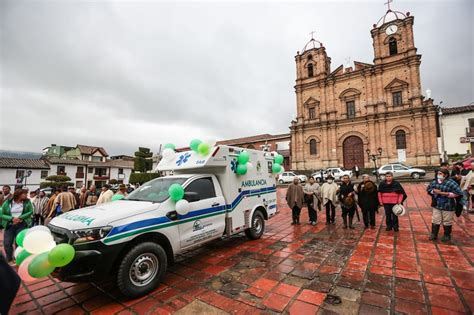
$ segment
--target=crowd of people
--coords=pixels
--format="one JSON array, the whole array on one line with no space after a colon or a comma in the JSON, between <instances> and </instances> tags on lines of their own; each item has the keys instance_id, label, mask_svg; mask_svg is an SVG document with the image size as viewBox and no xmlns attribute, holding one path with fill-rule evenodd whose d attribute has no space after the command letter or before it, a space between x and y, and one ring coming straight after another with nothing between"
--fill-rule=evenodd
<instances>
[{"instance_id":1,"label":"crowd of people","mask_svg":"<svg viewBox=\"0 0 474 315\"><path fill-rule=\"evenodd\" d=\"M11 187L7 185L3 186L0 196L0 229L4 230L3 244L7 262L13 266L14 260L14 243L17 235L23 230L34 225L47 225L55 216L81 208L110 202L115 194L127 196L129 188L123 184L119 185L117 192L112 191L110 185L107 184L102 187L100 191L93 185L88 189L82 187L78 193L74 187L64 186L60 188L54 189L50 196L47 196L44 190L35 190L30 192L26 189L22 188L17 188L13 193Z\"/></svg>"},{"instance_id":2,"label":"crowd of people","mask_svg":"<svg viewBox=\"0 0 474 315\"><path fill-rule=\"evenodd\" d=\"M293 183L289 185L286 195L286 200L292 212L292 225L299 225L301 211L305 205L308 211L309 224L317 225L317 210L321 211L323 207L326 212L326 225L334 225L336 221L336 208L340 207L343 225L344 229L354 229L354 216L359 217L359 207L361 211L365 229L374 229L376 225L376 214L379 208L383 208L385 215L385 230L399 232L399 216L405 213L404 203L407 198L407 194L400 182L394 180L393 173L387 172L382 182L377 186L367 173L362 175L362 181L355 186L348 175L343 176L340 184L336 183L333 176L329 175L321 186L312 176L304 186L300 185L298 176L294 178ZM474 160L470 169L465 169L460 161L451 166L447 163L442 163L435 173L435 177L427 187L427 193L431 196L432 218L432 225L429 240L437 240L442 225L444 233L441 241L450 241L454 215L460 216L463 211L474 212Z\"/></svg>"}]
</instances>

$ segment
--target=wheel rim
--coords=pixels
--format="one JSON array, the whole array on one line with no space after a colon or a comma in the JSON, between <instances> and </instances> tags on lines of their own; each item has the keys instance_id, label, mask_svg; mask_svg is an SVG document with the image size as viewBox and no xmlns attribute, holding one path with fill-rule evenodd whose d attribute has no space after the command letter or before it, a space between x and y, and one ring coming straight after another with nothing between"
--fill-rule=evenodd
<instances>
[{"instance_id":1,"label":"wheel rim","mask_svg":"<svg viewBox=\"0 0 474 315\"><path fill-rule=\"evenodd\" d=\"M253 220L253 223L252 223L254 231L258 234L260 234L263 228L263 222L261 217L260 216L256 216Z\"/></svg>"},{"instance_id":2,"label":"wheel rim","mask_svg":"<svg viewBox=\"0 0 474 315\"><path fill-rule=\"evenodd\" d=\"M135 286L141 287L146 285L150 283L155 277L158 272L159 266L158 258L155 254L149 253L143 253L136 258L131 265L129 274L130 280Z\"/></svg>"},{"instance_id":3,"label":"wheel rim","mask_svg":"<svg viewBox=\"0 0 474 315\"><path fill-rule=\"evenodd\" d=\"M419 178L419 174L415 173L413 174L413 178L418 179Z\"/></svg>"}]
</instances>

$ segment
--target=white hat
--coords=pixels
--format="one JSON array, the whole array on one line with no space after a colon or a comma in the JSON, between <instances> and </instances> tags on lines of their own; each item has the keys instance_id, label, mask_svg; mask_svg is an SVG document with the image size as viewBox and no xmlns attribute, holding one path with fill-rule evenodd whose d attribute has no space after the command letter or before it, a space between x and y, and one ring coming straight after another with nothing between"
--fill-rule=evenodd
<instances>
[{"instance_id":1,"label":"white hat","mask_svg":"<svg viewBox=\"0 0 474 315\"><path fill-rule=\"evenodd\" d=\"M397 204L393 206L392 211L395 215L400 216L401 216L405 215L406 211L404 206L401 204Z\"/></svg>"}]
</instances>

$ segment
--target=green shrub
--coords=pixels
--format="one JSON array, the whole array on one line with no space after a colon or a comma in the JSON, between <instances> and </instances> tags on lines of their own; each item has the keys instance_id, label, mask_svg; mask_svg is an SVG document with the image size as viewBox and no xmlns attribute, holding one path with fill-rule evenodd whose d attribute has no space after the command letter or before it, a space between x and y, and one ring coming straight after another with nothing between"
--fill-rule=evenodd
<instances>
[{"instance_id":1,"label":"green shrub","mask_svg":"<svg viewBox=\"0 0 474 315\"><path fill-rule=\"evenodd\" d=\"M71 178L67 176L63 175L53 175L46 177L46 181L40 183L40 188L48 188L46 187L55 188L59 188L65 186L74 186L74 183L70 182Z\"/></svg>"},{"instance_id":2,"label":"green shrub","mask_svg":"<svg viewBox=\"0 0 474 315\"><path fill-rule=\"evenodd\" d=\"M156 178L160 177L160 174L158 173L133 173L130 175L129 182L132 184L138 183L142 184Z\"/></svg>"},{"instance_id":3,"label":"green shrub","mask_svg":"<svg viewBox=\"0 0 474 315\"><path fill-rule=\"evenodd\" d=\"M108 182L113 185L114 185L118 183L117 179L112 179Z\"/></svg>"}]
</instances>

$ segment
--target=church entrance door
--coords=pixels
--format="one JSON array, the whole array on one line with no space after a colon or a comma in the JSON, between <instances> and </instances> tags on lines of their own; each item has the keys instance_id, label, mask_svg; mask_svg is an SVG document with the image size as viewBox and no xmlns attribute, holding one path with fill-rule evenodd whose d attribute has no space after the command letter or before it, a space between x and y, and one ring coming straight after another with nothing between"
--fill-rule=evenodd
<instances>
[{"instance_id":1,"label":"church entrance door","mask_svg":"<svg viewBox=\"0 0 474 315\"><path fill-rule=\"evenodd\" d=\"M364 167L364 155L363 144L362 139L356 136L350 136L344 140L343 145L343 156L344 168L350 170L356 165L360 168Z\"/></svg>"}]
</instances>

